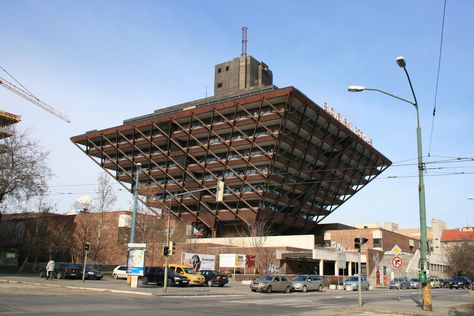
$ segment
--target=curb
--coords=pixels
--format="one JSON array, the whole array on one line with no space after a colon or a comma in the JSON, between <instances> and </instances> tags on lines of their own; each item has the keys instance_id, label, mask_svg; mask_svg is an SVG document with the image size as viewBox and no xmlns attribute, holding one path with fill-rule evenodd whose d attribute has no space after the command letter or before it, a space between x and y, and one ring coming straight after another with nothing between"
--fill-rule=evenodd
<instances>
[{"instance_id":1,"label":"curb","mask_svg":"<svg viewBox=\"0 0 474 316\"><path fill-rule=\"evenodd\" d=\"M76 286L65 285L49 284L34 282L29 282L12 280L8 280L0 279L0 282L6 283L17 284L25 284L41 286L56 288L65 288L79 290L87 290L101 292L108 292L124 294L130 294L146 296L153 296L153 293L145 292L134 291L120 290L109 289L97 288L84 287Z\"/></svg>"}]
</instances>

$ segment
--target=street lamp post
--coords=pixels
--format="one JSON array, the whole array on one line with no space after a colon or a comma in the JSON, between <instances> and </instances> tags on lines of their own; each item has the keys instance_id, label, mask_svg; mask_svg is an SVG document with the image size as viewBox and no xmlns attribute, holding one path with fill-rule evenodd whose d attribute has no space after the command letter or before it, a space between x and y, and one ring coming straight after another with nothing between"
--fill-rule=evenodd
<instances>
[{"instance_id":1,"label":"street lamp post","mask_svg":"<svg viewBox=\"0 0 474 316\"><path fill-rule=\"evenodd\" d=\"M137 163L136 166L136 178L134 190L134 204L132 216L132 225L130 243L134 243L135 241L135 235L136 217L138 202L139 179L139 175L141 168L141 163Z\"/></svg>"},{"instance_id":2,"label":"street lamp post","mask_svg":"<svg viewBox=\"0 0 474 316\"><path fill-rule=\"evenodd\" d=\"M349 86L348 91L351 92L360 92L365 90L372 91L376 91L413 105L416 109L417 121L417 139L418 161L418 166L419 184L418 188L419 194L419 206L420 228L420 241L421 245L420 250L420 281L422 284L422 292L423 310L428 311L432 311L431 289L426 277L427 263L427 240L426 217L425 191L423 175L424 167L422 156L422 147L421 130L419 116L419 110L417 101L410 77L406 69L406 60L401 56L396 59L397 65L403 69L407 77L413 97L414 101L410 101L387 92L377 89L360 86Z\"/></svg>"}]
</instances>

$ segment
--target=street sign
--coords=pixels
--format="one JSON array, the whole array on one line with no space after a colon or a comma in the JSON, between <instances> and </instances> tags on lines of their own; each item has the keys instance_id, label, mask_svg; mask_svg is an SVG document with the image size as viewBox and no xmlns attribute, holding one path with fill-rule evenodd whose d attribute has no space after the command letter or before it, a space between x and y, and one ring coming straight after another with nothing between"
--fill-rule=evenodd
<instances>
[{"instance_id":1,"label":"street sign","mask_svg":"<svg viewBox=\"0 0 474 316\"><path fill-rule=\"evenodd\" d=\"M398 256L399 254L402 250L398 245L396 245L392 248L391 252L392 251L395 256Z\"/></svg>"},{"instance_id":2,"label":"street sign","mask_svg":"<svg viewBox=\"0 0 474 316\"><path fill-rule=\"evenodd\" d=\"M344 253L337 253L337 264L340 270L341 269L345 269L346 265L346 254Z\"/></svg>"},{"instance_id":3,"label":"street sign","mask_svg":"<svg viewBox=\"0 0 474 316\"><path fill-rule=\"evenodd\" d=\"M398 269L402 267L403 265L403 261L401 257L397 256L395 256L392 260L392 264L394 268Z\"/></svg>"}]
</instances>

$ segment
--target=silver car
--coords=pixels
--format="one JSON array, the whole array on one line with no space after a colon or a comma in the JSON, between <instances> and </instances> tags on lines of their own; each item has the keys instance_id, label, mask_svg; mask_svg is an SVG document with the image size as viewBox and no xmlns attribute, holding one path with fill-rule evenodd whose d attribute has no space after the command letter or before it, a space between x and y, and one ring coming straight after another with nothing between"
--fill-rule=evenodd
<instances>
[{"instance_id":1,"label":"silver car","mask_svg":"<svg viewBox=\"0 0 474 316\"><path fill-rule=\"evenodd\" d=\"M313 290L322 291L324 286L323 284L323 280L320 276L316 275L298 275L293 278L292 283L292 290L294 291L298 291L305 292Z\"/></svg>"},{"instance_id":2,"label":"silver car","mask_svg":"<svg viewBox=\"0 0 474 316\"><path fill-rule=\"evenodd\" d=\"M250 288L252 292L258 291L263 292L271 293L272 292L282 292L289 293L291 290L291 283L286 276L282 275L267 274L254 281L250 284Z\"/></svg>"}]
</instances>

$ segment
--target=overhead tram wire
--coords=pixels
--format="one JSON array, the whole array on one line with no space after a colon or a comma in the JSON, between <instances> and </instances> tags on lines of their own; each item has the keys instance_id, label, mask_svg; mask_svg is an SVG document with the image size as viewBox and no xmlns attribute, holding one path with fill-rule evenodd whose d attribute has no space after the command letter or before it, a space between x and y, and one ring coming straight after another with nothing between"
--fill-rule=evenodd
<instances>
[{"instance_id":1,"label":"overhead tram wire","mask_svg":"<svg viewBox=\"0 0 474 316\"><path fill-rule=\"evenodd\" d=\"M443 42L444 34L445 20L446 6L447 0L444 1L443 14L442 21L441 34L439 51L438 66L436 84L435 89L434 106L433 110L432 123L430 135L428 154L429 158L431 154L431 149L433 134L437 104L438 89L439 85L440 70L442 55Z\"/></svg>"}]
</instances>

